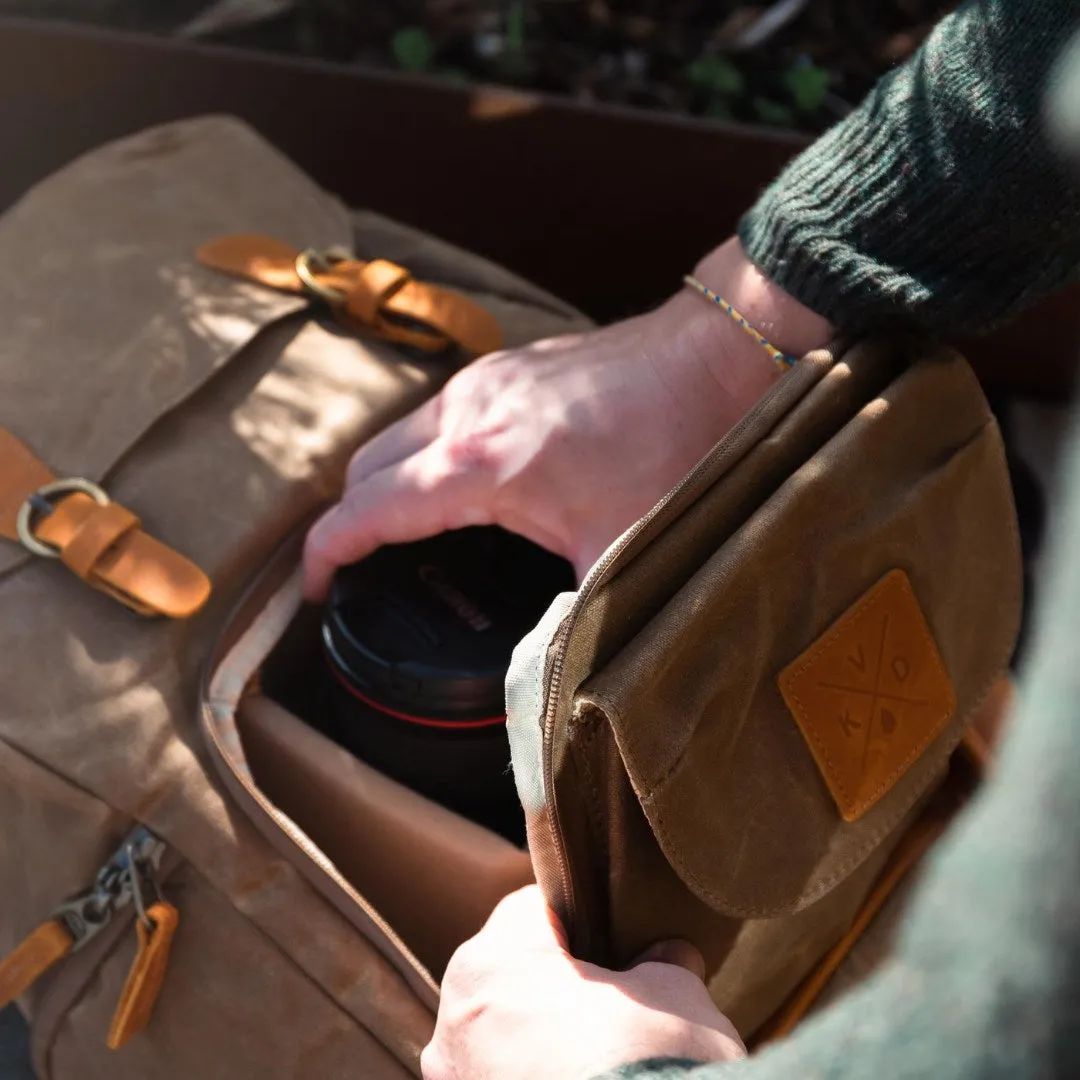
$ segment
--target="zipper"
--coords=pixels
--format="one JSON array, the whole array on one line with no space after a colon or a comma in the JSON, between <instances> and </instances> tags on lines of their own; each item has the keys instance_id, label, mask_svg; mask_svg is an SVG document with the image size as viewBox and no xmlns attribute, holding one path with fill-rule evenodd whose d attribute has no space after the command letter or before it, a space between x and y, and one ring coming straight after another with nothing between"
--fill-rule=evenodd
<instances>
[{"instance_id":1,"label":"zipper","mask_svg":"<svg viewBox=\"0 0 1080 1080\"><path fill-rule=\"evenodd\" d=\"M60 905L51 913L51 917L65 927L73 940L69 955L77 953L102 932L119 912L134 904L140 917L145 919L146 895L160 897L157 882L167 845L141 824L127 836L109 860L100 868L92 886Z\"/></svg>"},{"instance_id":2,"label":"zipper","mask_svg":"<svg viewBox=\"0 0 1080 1080\"><path fill-rule=\"evenodd\" d=\"M577 597L560 626L553 642L554 650L543 724L542 771L554 855L562 883L564 911L569 925L574 925L577 916L573 877L559 820L558 805L554 795L553 741L566 650L576 622L591 596L615 562L622 557L644 530L664 514L678 497L694 484L750 425L754 424L781 391L799 383L807 383L805 387L795 387L794 398L776 422L780 422L823 375L808 365L798 365L781 378L657 504L617 539L611 545L589 571L578 590ZM835 343L827 348L834 358L839 351Z\"/></svg>"},{"instance_id":3,"label":"zipper","mask_svg":"<svg viewBox=\"0 0 1080 1080\"><path fill-rule=\"evenodd\" d=\"M160 883L170 878L183 861L179 853L142 825L134 828L96 875L93 886L58 907L53 915L72 935L75 942L59 969L45 980L34 1010L33 1038L31 1045L34 1069L43 1078L51 1075L49 1055L67 1015L77 1002L94 974L110 956L136 919L145 918L146 897L160 897ZM140 885L136 890L133 874Z\"/></svg>"},{"instance_id":4,"label":"zipper","mask_svg":"<svg viewBox=\"0 0 1080 1080\"><path fill-rule=\"evenodd\" d=\"M134 827L97 872L90 886L53 908L48 918L0 963L5 970L5 1001L43 982L36 999L33 1050L37 1071L48 1076L47 1064L42 1061L63 1016L129 924L127 919L117 921L117 916L132 907L138 920L140 947L133 973L148 952L155 963L153 982L126 987L117 1008L125 1041L148 1021L166 972L168 949L178 918L176 909L162 898L158 883L166 862L172 870L177 861L160 838L141 824ZM164 933L157 933L163 921L169 924ZM114 1044L110 1033L109 1044L116 1049L122 1042Z\"/></svg>"}]
</instances>

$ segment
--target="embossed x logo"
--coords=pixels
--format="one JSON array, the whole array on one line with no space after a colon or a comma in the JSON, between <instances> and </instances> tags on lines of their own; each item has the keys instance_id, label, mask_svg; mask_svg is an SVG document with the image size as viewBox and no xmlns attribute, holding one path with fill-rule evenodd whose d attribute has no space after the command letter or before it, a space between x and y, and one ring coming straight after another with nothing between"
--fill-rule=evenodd
<instances>
[{"instance_id":1,"label":"embossed x logo","mask_svg":"<svg viewBox=\"0 0 1080 1080\"><path fill-rule=\"evenodd\" d=\"M890 615L886 612L882 617L880 640L878 644L876 664L873 673L873 690L862 687L819 681L818 686L822 688L870 698L869 722L865 726L860 771L865 772L869 752L873 737L875 716L880 712L882 733L887 739L895 732L898 722L896 714L883 703L888 702L920 706L929 705L928 701L902 695L882 692L881 686L884 670ZM910 664L906 657L897 652L892 658L889 665L898 683L903 684L910 675ZM845 736L851 739L853 731L864 728L862 722L852 717L846 708L837 719ZM863 647L860 643L854 653L848 653L845 659L862 675L866 674L866 660Z\"/></svg>"}]
</instances>

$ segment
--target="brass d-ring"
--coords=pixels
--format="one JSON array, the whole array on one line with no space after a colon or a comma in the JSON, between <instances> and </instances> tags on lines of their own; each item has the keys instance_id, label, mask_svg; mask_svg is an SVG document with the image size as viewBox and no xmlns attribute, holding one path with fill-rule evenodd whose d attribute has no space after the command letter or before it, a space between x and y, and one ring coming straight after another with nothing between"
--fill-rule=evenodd
<instances>
[{"instance_id":1,"label":"brass d-ring","mask_svg":"<svg viewBox=\"0 0 1080 1080\"><path fill-rule=\"evenodd\" d=\"M66 478L53 481L42 486L21 505L16 518L16 529L21 543L32 553L44 558L58 558L60 553L56 548L40 541L33 535L32 528L34 512L40 508L36 504L41 500L48 502L55 496L76 493L82 493L89 496L100 506L107 506L111 501L108 495L99 485L81 478Z\"/></svg>"},{"instance_id":2,"label":"brass d-ring","mask_svg":"<svg viewBox=\"0 0 1080 1080\"><path fill-rule=\"evenodd\" d=\"M325 302L331 306L338 307L346 303L347 297L344 291L324 285L317 278L316 271L328 272L338 263L349 257L346 253L338 249L330 249L324 252L308 248L297 256L295 262L295 270L303 285L310 295Z\"/></svg>"}]
</instances>

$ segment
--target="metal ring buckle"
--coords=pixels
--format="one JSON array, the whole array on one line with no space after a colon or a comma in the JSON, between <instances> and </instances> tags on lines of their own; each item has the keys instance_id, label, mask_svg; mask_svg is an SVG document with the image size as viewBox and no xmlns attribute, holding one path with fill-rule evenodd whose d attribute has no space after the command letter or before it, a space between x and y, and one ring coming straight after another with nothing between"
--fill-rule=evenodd
<instances>
[{"instance_id":1,"label":"metal ring buckle","mask_svg":"<svg viewBox=\"0 0 1080 1080\"><path fill-rule=\"evenodd\" d=\"M329 272L337 264L352 258L351 253L341 248L334 247L323 251L308 249L300 253L295 259L295 270L307 292L314 297L336 307L345 304L347 297L344 291L324 285L317 279L316 272Z\"/></svg>"},{"instance_id":2,"label":"metal ring buckle","mask_svg":"<svg viewBox=\"0 0 1080 1080\"><path fill-rule=\"evenodd\" d=\"M111 501L108 495L99 485L81 478L66 478L56 480L44 485L35 492L23 503L18 512L16 520L16 528L20 542L32 553L44 558L58 558L60 554L58 549L39 540L34 536L32 530L34 511L40 511L42 502L49 503L54 496L76 493L82 493L89 496L100 506L107 506Z\"/></svg>"}]
</instances>

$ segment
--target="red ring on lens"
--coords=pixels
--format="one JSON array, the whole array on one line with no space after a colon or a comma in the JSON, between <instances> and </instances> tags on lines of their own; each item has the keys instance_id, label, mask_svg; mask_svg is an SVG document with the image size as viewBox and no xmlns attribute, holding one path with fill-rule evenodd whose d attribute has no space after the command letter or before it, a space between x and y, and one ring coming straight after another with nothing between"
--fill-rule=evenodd
<instances>
[{"instance_id":1,"label":"red ring on lens","mask_svg":"<svg viewBox=\"0 0 1080 1080\"><path fill-rule=\"evenodd\" d=\"M339 671L336 665L330 664L331 669L335 678L349 693L368 706L381 713L407 722L422 726L447 730L464 730L491 727L506 723L506 715L474 720L440 720L415 716L392 709L364 695Z\"/></svg>"}]
</instances>

